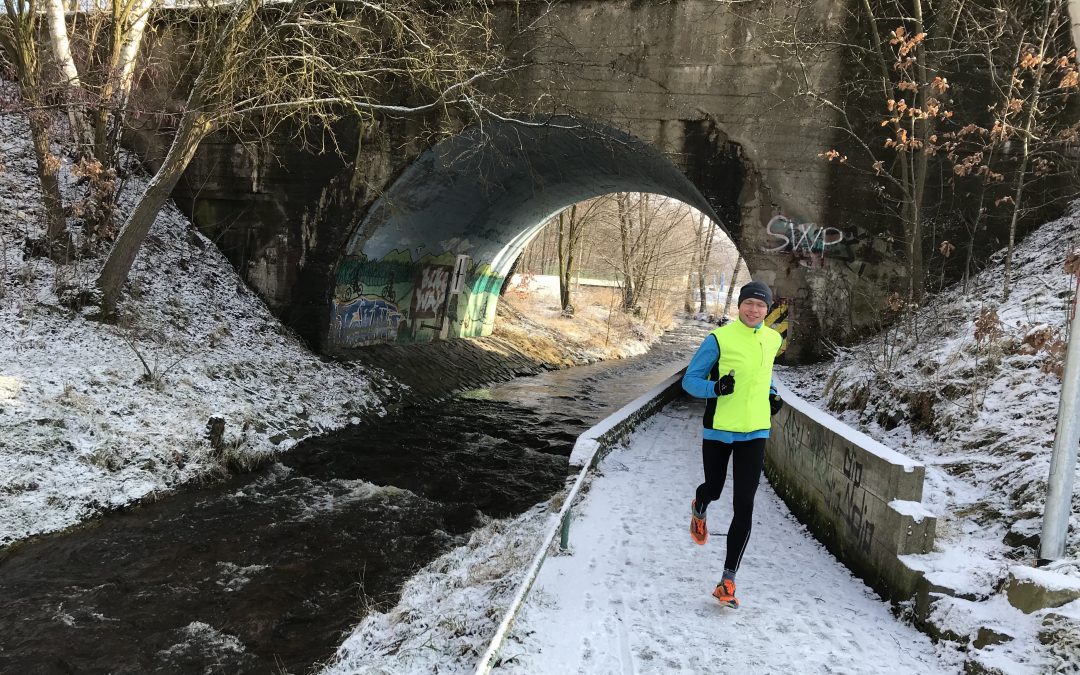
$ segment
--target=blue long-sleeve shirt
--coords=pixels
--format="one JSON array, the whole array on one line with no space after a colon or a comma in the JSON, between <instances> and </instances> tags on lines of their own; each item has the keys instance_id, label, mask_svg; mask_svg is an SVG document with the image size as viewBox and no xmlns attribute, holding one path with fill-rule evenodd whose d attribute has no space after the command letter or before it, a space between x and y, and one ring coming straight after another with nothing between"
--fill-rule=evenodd
<instances>
[{"instance_id":1,"label":"blue long-sleeve shirt","mask_svg":"<svg viewBox=\"0 0 1080 675\"><path fill-rule=\"evenodd\" d=\"M719 359L720 355L717 341L711 333L704 340L690 361L682 380L682 388L693 397L704 399L716 398L716 381L708 379L708 375ZM703 438L728 443L769 437L769 428L748 432L735 432L713 429L706 427L703 431ZM770 388L770 394L776 394L775 381Z\"/></svg>"}]
</instances>

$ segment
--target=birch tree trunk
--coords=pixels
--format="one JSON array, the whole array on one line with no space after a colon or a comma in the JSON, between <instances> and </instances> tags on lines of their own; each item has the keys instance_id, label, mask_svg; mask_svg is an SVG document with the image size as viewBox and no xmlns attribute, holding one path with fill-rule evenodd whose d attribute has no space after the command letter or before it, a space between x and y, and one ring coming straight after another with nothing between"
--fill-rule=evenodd
<instances>
[{"instance_id":1,"label":"birch tree trunk","mask_svg":"<svg viewBox=\"0 0 1080 675\"><path fill-rule=\"evenodd\" d=\"M100 98L95 129L95 156L105 167L114 167L117 163L122 133L139 53L149 15L156 0L113 0L118 8L115 13L113 30L118 32L113 39L113 52L110 58L110 71Z\"/></svg>"},{"instance_id":2,"label":"birch tree trunk","mask_svg":"<svg viewBox=\"0 0 1080 675\"><path fill-rule=\"evenodd\" d=\"M54 59L63 79L63 98L72 133L79 155L86 154L89 138L82 109L83 102L85 98L80 77L71 52L63 0L47 0L46 11L48 19L50 43Z\"/></svg>"}]
</instances>

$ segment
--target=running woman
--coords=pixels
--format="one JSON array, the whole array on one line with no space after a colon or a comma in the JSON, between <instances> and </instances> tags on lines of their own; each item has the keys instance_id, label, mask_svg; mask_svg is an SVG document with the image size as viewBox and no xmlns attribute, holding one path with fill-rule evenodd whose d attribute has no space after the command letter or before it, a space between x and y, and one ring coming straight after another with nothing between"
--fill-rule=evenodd
<instances>
[{"instance_id":1,"label":"running woman","mask_svg":"<svg viewBox=\"0 0 1080 675\"><path fill-rule=\"evenodd\" d=\"M725 485L728 463L732 460L733 484L732 488L733 516L728 530L726 558L722 578L712 593L722 605L737 609L739 603L735 596L735 577L750 537L754 500L764 464L765 448L773 415L780 409L782 402L772 382L773 363L782 343L782 336L762 323L772 303L772 290L762 282L752 281L742 287L738 301L738 319L713 330L704 340L687 367L681 386L690 394L706 400L702 448L702 456L705 480L697 489L692 505L690 532L694 542L702 546L707 542L706 511L710 503L720 498Z\"/></svg>"}]
</instances>

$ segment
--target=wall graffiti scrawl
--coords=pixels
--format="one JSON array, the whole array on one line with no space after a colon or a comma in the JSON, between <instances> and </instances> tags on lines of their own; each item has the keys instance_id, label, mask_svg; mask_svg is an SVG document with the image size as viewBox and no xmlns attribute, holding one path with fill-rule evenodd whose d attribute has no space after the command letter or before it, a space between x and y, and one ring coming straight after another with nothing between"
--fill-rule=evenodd
<instances>
[{"instance_id":1,"label":"wall graffiti scrawl","mask_svg":"<svg viewBox=\"0 0 1080 675\"><path fill-rule=\"evenodd\" d=\"M450 289L450 282L453 268L440 265L428 265L420 270L416 280L412 313L413 318L422 319L438 319L443 316L447 297Z\"/></svg>"},{"instance_id":2,"label":"wall graffiti scrawl","mask_svg":"<svg viewBox=\"0 0 1080 675\"><path fill-rule=\"evenodd\" d=\"M468 255L446 250L438 255L410 250L392 250L381 258L372 260L363 255L345 258L337 269L331 321L330 337L335 348L348 349L384 342L408 343L488 334L493 325L498 292L504 280L486 263L477 263Z\"/></svg>"},{"instance_id":3,"label":"wall graffiti scrawl","mask_svg":"<svg viewBox=\"0 0 1080 675\"><path fill-rule=\"evenodd\" d=\"M845 239L844 233L836 227L823 227L811 222L797 223L785 215L775 215L766 226L766 234L772 245L763 250L768 253L790 252L801 265L808 267L822 266L827 256L834 256L843 252Z\"/></svg>"}]
</instances>

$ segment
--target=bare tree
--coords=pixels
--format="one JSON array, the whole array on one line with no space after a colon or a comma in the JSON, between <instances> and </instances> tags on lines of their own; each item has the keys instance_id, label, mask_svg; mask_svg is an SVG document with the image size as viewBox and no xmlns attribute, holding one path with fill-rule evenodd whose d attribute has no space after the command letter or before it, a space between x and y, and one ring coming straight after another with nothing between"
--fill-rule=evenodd
<instances>
[{"instance_id":1,"label":"bare tree","mask_svg":"<svg viewBox=\"0 0 1080 675\"><path fill-rule=\"evenodd\" d=\"M1034 23L1035 43L1021 47L1021 54L1012 74L1019 96L1013 95L1001 104L1005 110L1019 112L1023 121L1018 127L1008 123L1008 117L990 133L1001 142L1006 143L1015 136L1020 140L1019 165L1013 173L1013 193L1010 197L1011 209L1003 286L1003 300L1009 300L1012 266L1018 221L1023 208L1023 200L1033 172L1040 174L1051 172L1055 160L1048 158L1046 154L1056 154L1054 146L1062 146L1061 138L1053 132L1054 121L1065 110L1068 98L1077 90L1078 80L1075 59L1053 54L1054 39L1068 18L1065 5L1061 0L1046 0L1042 17Z\"/></svg>"},{"instance_id":2,"label":"bare tree","mask_svg":"<svg viewBox=\"0 0 1080 675\"><path fill-rule=\"evenodd\" d=\"M695 277L692 270L696 270L698 266L698 257L700 246L699 233L695 232L695 245L692 253L691 266L690 270L686 276L686 293L684 299L684 312L688 314L693 312L692 300L694 295Z\"/></svg>"},{"instance_id":3,"label":"bare tree","mask_svg":"<svg viewBox=\"0 0 1080 675\"><path fill-rule=\"evenodd\" d=\"M103 167L111 168L117 166L119 149L140 50L148 19L155 4L154 0L109 0L108 47L107 56L102 68L104 76L94 113L94 156Z\"/></svg>"},{"instance_id":4,"label":"bare tree","mask_svg":"<svg viewBox=\"0 0 1080 675\"><path fill-rule=\"evenodd\" d=\"M560 307L564 316L571 316L574 310L571 302L570 293L571 274L573 269L574 255L580 240L580 224L577 217L577 203L568 210L561 211L557 216L558 230L558 251L559 273Z\"/></svg>"},{"instance_id":5,"label":"bare tree","mask_svg":"<svg viewBox=\"0 0 1080 675\"><path fill-rule=\"evenodd\" d=\"M1050 0L1038 6L1009 0L1000 0L992 7L966 6L959 27L965 36L972 56L981 55L991 86L990 120L984 124L973 122L955 132L943 134L945 153L950 161L958 188L963 189L965 182L977 181L977 189L969 191L978 195L972 219L976 229L997 210L1006 210L1007 240L1002 292L1005 299L1009 297L1012 278L1012 257L1020 221L1031 209L1029 193L1035 190L1037 203L1053 190L1038 186L1063 173L1067 184L1076 164L1069 147L1075 145L1080 129L1067 112L1077 91L1078 78L1076 62L1069 56L1066 7L1063 0ZM969 263L972 243L969 238Z\"/></svg>"},{"instance_id":6,"label":"bare tree","mask_svg":"<svg viewBox=\"0 0 1080 675\"><path fill-rule=\"evenodd\" d=\"M670 269L672 261L686 258L694 245L693 233L685 232L685 237L674 236L684 227L690 211L688 205L656 195L629 193L615 193L620 249L616 269L623 287L623 310L637 314L642 311L641 302L650 302L650 292L656 288L655 280L661 268Z\"/></svg>"},{"instance_id":7,"label":"bare tree","mask_svg":"<svg viewBox=\"0 0 1080 675\"><path fill-rule=\"evenodd\" d=\"M609 197L603 196L585 202L579 214L579 204L572 205L570 209L561 211L557 217L557 240L560 294L560 306L564 315L572 315L574 310L571 295L571 283L576 270L575 262L582 245L583 239L598 211L602 210L610 201Z\"/></svg>"},{"instance_id":8,"label":"bare tree","mask_svg":"<svg viewBox=\"0 0 1080 675\"><path fill-rule=\"evenodd\" d=\"M727 316L729 312L732 301L735 286L736 286L740 269L740 265L742 264L742 257L741 252L737 254L737 258L735 264L732 269L731 279L728 288L726 299L722 316Z\"/></svg>"},{"instance_id":9,"label":"bare tree","mask_svg":"<svg viewBox=\"0 0 1080 675\"><path fill-rule=\"evenodd\" d=\"M641 265L639 253L641 244L647 232L641 231L649 224L645 223L640 224L635 235L635 229L633 225L633 215L631 209L631 197L629 193L617 193L616 198L617 205L621 251L620 267L623 283L623 310L634 311L638 305L639 281L643 275L640 271Z\"/></svg>"},{"instance_id":10,"label":"bare tree","mask_svg":"<svg viewBox=\"0 0 1080 675\"><path fill-rule=\"evenodd\" d=\"M718 227L717 223L699 211L696 228L697 238L701 243L701 252L694 260L699 296L699 312L704 314L707 310L707 286L706 273L712 253Z\"/></svg>"},{"instance_id":11,"label":"bare tree","mask_svg":"<svg viewBox=\"0 0 1080 675\"><path fill-rule=\"evenodd\" d=\"M345 114L367 122L381 116L402 116L443 112L455 107L480 112L485 104L476 92L476 83L495 76L500 58L493 44L489 3L461 0L425 5L406 0L379 2L351 0L342 3L318 4L299 0L284 4L242 0L231 6L208 44L199 48L205 59L190 91L178 129L165 159L126 221L97 279L104 309L112 312L141 243L167 197L188 165L202 140L217 129L255 123L267 132L287 121L299 128L318 122L324 132ZM415 103L392 104L381 102L393 91L400 101L419 100Z\"/></svg>"},{"instance_id":12,"label":"bare tree","mask_svg":"<svg viewBox=\"0 0 1080 675\"><path fill-rule=\"evenodd\" d=\"M32 127L36 152L40 153L42 130L48 135L48 116L43 104L47 98L56 98L66 113L79 161L75 171L89 180L90 195L83 205L72 211L86 220L87 244L109 233L115 197L115 179L122 127L144 30L153 0L104 0L104 4L90 3L74 23L82 28L81 40L87 53L82 68L93 71L98 52L106 54L98 69L105 72L91 72L89 78L82 75L73 52L66 13L67 8L62 0L45 0L41 7L5 0L9 8L16 6L29 12L23 17L18 17L12 27L23 24L29 29L34 24L34 31L17 31L20 40L32 40L36 31L36 16L47 18L50 53L55 69L46 69L36 62L36 76L28 79L22 73L30 64L17 66L20 82L24 84L23 97L39 114ZM50 202L47 211L64 213L62 195L51 186L55 178L47 170L39 173L43 193ZM102 80L97 90L94 115L88 108L95 96L91 91L94 87L88 80ZM51 239L55 239L59 221L54 215L50 216ZM107 46L98 45L98 39L104 34L110 39ZM36 53L38 46L27 43L23 51ZM52 169L53 162L45 158L46 169ZM88 121L93 123L92 133Z\"/></svg>"},{"instance_id":13,"label":"bare tree","mask_svg":"<svg viewBox=\"0 0 1080 675\"><path fill-rule=\"evenodd\" d=\"M46 242L51 256L60 259L68 254L69 243L58 176L61 161L51 150L50 116L46 107L45 88L37 38L39 31L39 19L43 16L37 0L4 0L7 15L0 18L0 48L13 67L17 78L30 129L46 223Z\"/></svg>"}]
</instances>

